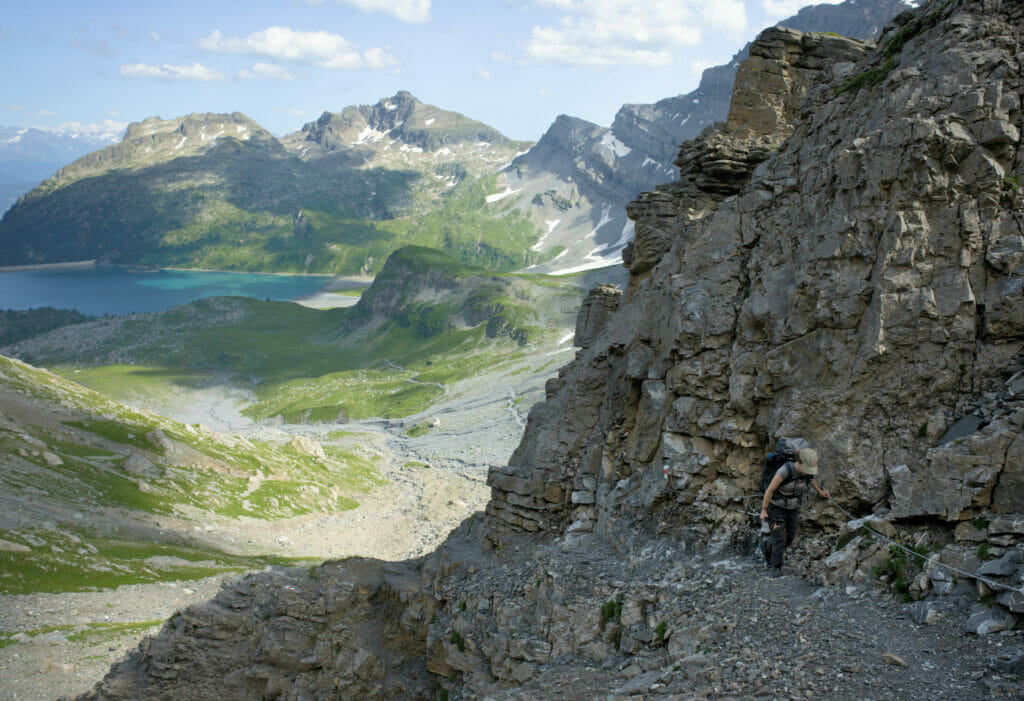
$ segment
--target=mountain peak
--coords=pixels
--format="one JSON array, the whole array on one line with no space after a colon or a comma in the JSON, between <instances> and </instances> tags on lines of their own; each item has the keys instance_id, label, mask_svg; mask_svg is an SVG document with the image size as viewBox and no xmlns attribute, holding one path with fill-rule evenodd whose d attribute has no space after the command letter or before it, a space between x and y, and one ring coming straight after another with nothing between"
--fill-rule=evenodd
<instances>
[{"instance_id":1,"label":"mountain peak","mask_svg":"<svg viewBox=\"0 0 1024 701\"><path fill-rule=\"evenodd\" d=\"M461 114L421 102L408 91L400 90L394 96L382 98L373 105L348 106L339 113L324 112L318 119L303 126L300 132L285 138L285 143L308 158L358 147L372 150L378 142L385 144L391 141L400 141L408 146L430 151L457 144L485 143L506 148L514 148L514 142L490 126Z\"/></svg>"}]
</instances>

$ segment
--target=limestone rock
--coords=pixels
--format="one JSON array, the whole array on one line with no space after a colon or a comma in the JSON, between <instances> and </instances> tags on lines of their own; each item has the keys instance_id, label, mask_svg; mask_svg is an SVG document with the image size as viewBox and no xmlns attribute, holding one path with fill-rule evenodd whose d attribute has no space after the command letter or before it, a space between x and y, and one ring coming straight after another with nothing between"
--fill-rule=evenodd
<instances>
[{"instance_id":1,"label":"limestone rock","mask_svg":"<svg viewBox=\"0 0 1024 701\"><path fill-rule=\"evenodd\" d=\"M998 605L994 605L990 608L979 606L974 609L966 624L966 632L981 635L986 635L1013 628L1017 621L1017 617Z\"/></svg>"},{"instance_id":2,"label":"limestone rock","mask_svg":"<svg viewBox=\"0 0 1024 701\"><path fill-rule=\"evenodd\" d=\"M22 544L0 539L0 551L23 553L31 552L31 548Z\"/></svg>"},{"instance_id":3,"label":"limestone rock","mask_svg":"<svg viewBox=\"0 0 1024 701\"><path fill-rule=\"evenodd\" d=\"M129 455L124 464L125 471L132 475L143 477L157 477L162 474L151 461L140 453L134 452Z\"/></svg>"},{"instance_id":4,"label":"limestone rock","mask_svg":"<svg viewBox=\"0 0 1024 701\"><path fill-rule=\"evenodd\" d=\"M310 437L301 435L294 435L290 441L290 445L299 452L313 457L322 461L326 461L327 457L321 444L316 440Z\"/></svg>"},{"instance_id":5,"label":"limestone rock","mask_svg":"<svg viewBox=\"0 0 1024 701\"><path fill-rule=\"evenodd\" d=\"M618 307L621 301L622 292L611 285L603 284L592 289L582 303L577 319L575 332L574 345L580 348L586 348L591 345L603 327L607 319Z\"/></svg>"}]
</instances>

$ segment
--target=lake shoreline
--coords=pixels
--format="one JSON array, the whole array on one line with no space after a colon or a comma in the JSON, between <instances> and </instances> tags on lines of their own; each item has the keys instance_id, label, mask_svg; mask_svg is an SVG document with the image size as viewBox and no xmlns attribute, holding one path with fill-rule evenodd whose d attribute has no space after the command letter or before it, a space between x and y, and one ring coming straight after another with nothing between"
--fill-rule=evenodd
<instances>
[{"instance_id":1,"label":"lake shoreline","mask_svg":"<svg viewBox=\"0 0 1024 701\"><path fill-rule=\"evenodd\" d=\"M373 278L359 276L347 276L200 270L97 264L93 260L0 269L0 309L27 310L37 308L73 309L90 316L159 312L209 297L234 296L293 302L317 308L348 306L350 302L334 291L365 289Z\"/></svg>"},{"instance_id":2,"label":"lake shoreline","mask_svg":"<svg viewBox=\"0 0 1024 701\"><path fill-rule=\"evenodd\" d=\"M217 273L293 276L335 278L339 277L356 278L365 276L347 276L329 273L275 272L253 271L245 271L217 269L167 267L139 265L100 263L96 260L85 260L43 264L35 264L15 266L0 266L0 273L34 271L57 270L69 270L93 268L110 268L128 270L151 271L200 272Z\"/></svg>"}]
</instances>

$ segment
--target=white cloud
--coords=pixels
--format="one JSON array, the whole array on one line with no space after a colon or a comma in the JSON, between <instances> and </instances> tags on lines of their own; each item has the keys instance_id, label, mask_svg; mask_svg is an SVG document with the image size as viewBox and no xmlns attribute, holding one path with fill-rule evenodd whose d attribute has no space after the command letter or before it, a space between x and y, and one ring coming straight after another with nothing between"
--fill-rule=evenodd
<instances>
[{"instance_id":1,"label":"white cloud","mask_svg":"<svg viewBox=\"0 0 1024 701\"><path fill-rule=\"evenodd\" d=\"M488 80L492 78L492 73L484 68L478 67L475 71L476 76L484 79L488 79Z\"/></svg>"},{"instance_id":2,"label":"white cloud","mask_svg":"<svg viewBox=\"0 0 1024 701\"><path fill-rule=\"evenodd\" d=\"M238 77L242 79L261 79L287 81L296 79L302 76L299 74L293 73L284 67L276 64L258 62L253 64L250 69L244 69L238 73Z\"/></svg>"},{"instance_id":3,"label":"white cloud","mask_svg":"<svg viewBox=\"0 0 1024 701\"><path fill-rule=\"evenodd\" d=\"M767 14L773 18L784 18L794 15L803 7L809 4L808 0L761 0L762 7ZM838 4L843 0L814 0L818 4Z\"/></svg>"},{"instance_id":4,"label":"white cloud","mask_svg":"<svg viewBox=\"0 0 1024 701\"><path fill-rule=\"evenodd\" d=\"M500 51L495 51L491 53L490 58L494 61L500 63L508 63L512 62L516 58L511 54Z\"/></svg>"},{"instance_id":5,"label":"white cloud","mask_svg":"<svg viewBox=\"0 0 1024 701\"><path fill-rule=\"evenodd\" d=\"M363 11L377 11L390 14L405 22L424 23L430 20L431 0L334 0L338 4L345 4L354 6Z\"/></svg>"},{"instance_id":6,"label":"white cloud","mask_svg":"<svg viewBox=\"0 0 1024 701\"><path fill-rule=\"evenodd\" d=\"M700 43L705 29L740 36L748 27L744 0L535 0L535 5L557 9L562 13L555 25L534 26L530 36L523 44L526 60L546 63L554 62L578 65L602 65L625 64L663 66L672 64L672 50L677 47L694 46Z\"/></svg>"},{"instance_id":7,"label":"white cloud","mask_svg":"<svg viewBox=\"0 0 1024 701\"><path fill-rule=\"evenodd\" d=\"M244 54L270 57L274 59L338 69L378 68L397 65L397 59L383 48L373 47L362 53L353 44L343 37L322 31L308 32L277 26L250 34L246 38L226 37L217 30L196 42L201 49L219 53Z\"/></svg>"},{"instance_id":8,"label":"white cloud","mask_svg":"<svg viewBox=\"0 0 1024 701\"><path fill-rule=\"evenodd\" d=\"M540 88L542 89L539 89L538 94L543 97L548 97L552 95L553 93L549 90L544 88Z\"/></svg>"},{"instance_id":9,"label":"white cloud","mask_svg":"<svg viewBox=\"0 0 1024 701\"><path fill-rule=\"evenodd\" d=\"M190 66L178 66L166 64L154 65L138 63L120 65L119 73L122 77L147 79L176 80L190 80L210 82L223 81L227 80L227 76L220 71L195 63Z\"/></svg>"},{"instance_id":10,"label":"white cloud","mask_svg":"<svg viewBox=\"0 0 1024 701\"><path fill-rule=\"evenodd\" d=\"M116 110L111 110L109 111L108 112L108 116L114 117L119 116L119 112Z\"/></svg>"},{"instance_id":11,"label":"white cloud","mask_svg":"<svg viewBox=\"0 0 1024 701\"><path fill-rule=\"evenodd\" d=\"M399 62L397 58L386 50L378 47L372 47L364 52L363 55L366 67L371 68L384 68L398 66Z\"/></svg>"}]
</instances>

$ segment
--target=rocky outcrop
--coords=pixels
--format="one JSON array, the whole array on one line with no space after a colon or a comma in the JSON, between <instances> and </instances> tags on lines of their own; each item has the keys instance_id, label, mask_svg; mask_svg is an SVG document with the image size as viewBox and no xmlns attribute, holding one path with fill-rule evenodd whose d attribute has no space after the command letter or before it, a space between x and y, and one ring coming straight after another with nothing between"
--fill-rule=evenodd
<instances>
[{"instance_id":1,"label":"rocky outcrop","mask_svg":"<svg viewBox=\"0 0 1024 701\"><path fill-rule=\"evenodd\" d=\"M515 159L506 171L510 189L522 191L520 209L550 230L538 245L539 250L566 249L554 261L537 265L537 271L571 268L582 262L596 267L613 264L634 233L630 223L623 215L623 208L639 194L676 179L680 143L699 136L704 129L728 118L737 71L750 54L748 44L727 64L706 69L697 90L649 104L624 105L618 112L610 129L573 117L559 116L531 151ZM817 36L826 41L841 35L865 39L873 38L889 18L908 7L904 2L891 0L848 0L840 4L811 6L779 24ZM764 89L777 92L785 86L754 85L750 94L756 96ZM791 98L798 107L802 92L793 89ZM768 77L755 74L744 79Z\"/></svg>"},{"instance_id":2,"label":"rocky outcrop","mask_svg":"<svg viewBox=\"0 0 1024 701\"><path fill-rule=\"evenodd\" d=\"M637 243L625 258L633 274L625 299L600 336L564 371L559 391L533 411L523 442L505 472L565 484L567 493L586 495L564 504L557 529L584 522L612 535L621 519L650 519L672 502L690 502L694 493L746 493L769 442L778 435L805 435L820 450L835 491L848 508L899 504L905 466L910 475L936 469L964 476L949 485L988 483L1017 468L1005 455L1020 427L989 428L1006 436L929 452L951 422L944 412L1003 385L1009 363L1022 347L1019 263L996 267L988 261L1017 246L1021 197L1011 176L1021 168L1017 145L1020 127L1017 10L1001 3L937 4L892 26L873 56L857 64L849 61L865 48L847 40L771 30L754 43L751 63L773 77L769 93L738 102L723 130L709 132L683 149L684 180L640 199L629 211L637 223ZM900 513L957 520L986 507L986 501L964 495ZM782 134L759 133L751 115L774 116ZM751 184L737 185L761 157ZM662 480L662 460L672 464L669 482ZM801 118L786 141L788 119ZM857 81L864 75L878 77L876 85ZM931 47L949 46L939 60ZM806 91L801 108L792 97Z\"/></svg>"},{"instance_id":3,"label":"rocky outcrop","mask_svg":"<svg viewBox=\"0 0 1024 701\"><path fill-rule=\"evenodd\" d=\"M733 99L733 86L737 71L750 55L748 43L726 64L709 68L703 72L698 88L692 92L664 99L652 104L626 104L616 114L611 129L617 138L631 148L643 153L656 163L669 164L676 158L680 144L698 136L704 128L726 119ZM839 4L823 4L804 7L795 15L781 21L778 25L806 33L835 34L863 40L875 39L888 19L910 8L903 0L848 0ZM662 180L645 180L643 190L649 190L660 184Z\"/></svg>"},{"instance_id":4,"label":"rocky outcrop","mask_svg":"<svg viewBox=\"0 0 1024 701\"><path fill-rule=\"evenodd\" d=\"M420 584L420 562L394 564L354 559L313 569L295 569L241 578L224 587L214 600L190 607L169 619L160 635L143 641L136 655L114 666L104 682L83 699L174 697L178 699L244 699L290 696L289 690L302 689L306 698L394 698L427 699L430 686L426 653L427 628L435 603Z\"/></svg>"},{"instance_id":5,"label":"rocky outcrop","mask_svg":"<svg viewBox=\"0 0 1024 701\"><path fill-rule=\"evenodd\" d=\"M805 94L826 67L835 70L840 65L863 58L870 45L840 37L804 33L782 28L774 28L765 31L750 47L751 56L737 72L733 101L726 123L706 128L698 138L683 144L675 163L680 169L681 179L643 194L626 209L637 224L636 237L622 254L625 264L634 275L644 273L656 264L676 236L673 232L688 222L707 217L725 197L737 194L750 179L755 167L766 159L793 132Z\"/></svg>"},{"instance_id":6,"label":"rocky outcrop","mask_svg":"<svg viewBox=\"0 0 1024 701\"><path fill-rule=\"evenodd\" d=\"M584 300L578 313L574 339L574 346L581 348L586 348L592 344L600 330L604 327L608 317L617 309L621 301L622 291L610 284L602 284L592 289Z\"/></svg>"}]
</instances>

